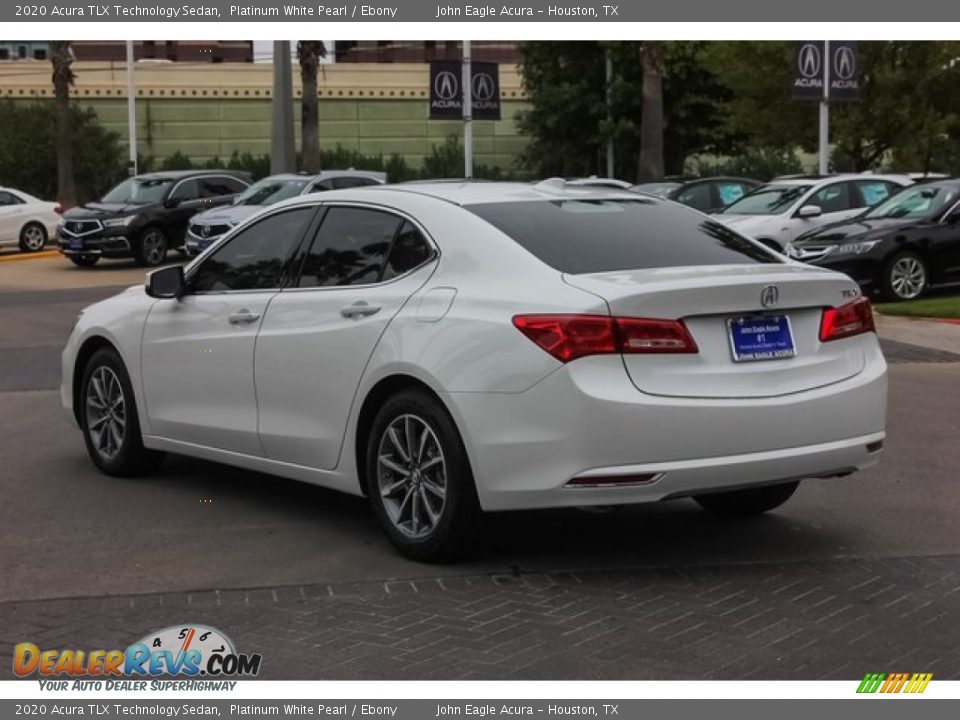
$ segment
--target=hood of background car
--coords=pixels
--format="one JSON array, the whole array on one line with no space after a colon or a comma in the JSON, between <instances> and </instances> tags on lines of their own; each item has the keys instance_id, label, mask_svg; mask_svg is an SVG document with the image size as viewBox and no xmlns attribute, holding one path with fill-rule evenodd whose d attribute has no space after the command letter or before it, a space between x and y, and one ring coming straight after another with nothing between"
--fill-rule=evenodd
<instances>
[{"instance_id":1,"label":"hood of background car","mask_svg":"<svg viewBox=\"0 0 960 720\"><path fill-rule=\"evenodd\" d=\"M141 205L110 203L101 203L93 202L71 208L63 213L64 220L74 220L101 219L119 216L124 216L140 212L150 207L149 205Z\"/></svg>"},{"instance_id":2,"label":"hood of background car","mask_svg":"<svg viewBox=\"0 0 960 720\"><path fill-rule=\"evenodd\" d=\"M915 219L878 218L876 219L857 219L831 225L802 235L796 239L793 243L814 242L818 244L850 242L856 240L870 240L885 236L893 230L900 230L915 226L920 223Z\"/></svg>"},{"instance_id":3,"label":"hood of background car","mask_svg":"<svg viewBox=\"0 0 960 720\"><path fill-rule=\"evenodd\" d=\"M231 205L229 206L215 208L198 213L191 218L190 223L194 225L207 225L236 224L263 209L264 206L242 205Z\"/></svg>"}]
</instances>

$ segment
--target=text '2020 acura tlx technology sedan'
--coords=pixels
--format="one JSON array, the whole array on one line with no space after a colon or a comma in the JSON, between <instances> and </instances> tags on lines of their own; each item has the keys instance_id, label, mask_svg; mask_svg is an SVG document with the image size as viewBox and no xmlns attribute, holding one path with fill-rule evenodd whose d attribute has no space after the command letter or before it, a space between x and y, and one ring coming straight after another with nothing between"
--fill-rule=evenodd
<instances>
[{"instance_id":1,"label":"text '2020 acura tlx technology sedan'","mask_svg":"<svg viewBox=\"0 0 960 720\"><path fill-rule=\"evenodd\" d=\"M464 546L481 511L638 503L690 496L718 513L747 514L773 509L790 497L801 478L842 476L874 462L885 435L886 366L874 332L870 305L847 276L788 260L688 207L631 193L575 189L558 180L537 184L437 183L337 191L286 200L243 222L188 266L154 270L147 282L82 312L63 354L62 401L74 412L93 462L107 474L127 475L146 470L167 450L367 495L390 540L406 555L423 560L451 558Z\"/></svg>"}]
</instances>

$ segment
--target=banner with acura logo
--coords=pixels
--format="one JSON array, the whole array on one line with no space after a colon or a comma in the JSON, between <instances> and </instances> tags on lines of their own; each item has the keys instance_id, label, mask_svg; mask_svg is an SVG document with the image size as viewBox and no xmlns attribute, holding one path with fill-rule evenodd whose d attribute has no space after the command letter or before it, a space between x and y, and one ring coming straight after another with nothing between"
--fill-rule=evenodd
<instances>
[{"instance_id":1,"label":"banner with acura logo","mask_svg":"<svg viewBox=\"0 0 960 720\"><path fill-rule=\"evenodd\" d=\"M461 119L463 94L461 86L462 72L462 63L454 61L439 61L430 63L430 119ZM472 74L472 118L476 120L497 120L501 119L498 63L473 62L471 66Z\"/></svg>"},{"instance_id":2,"label":"banner with acura logo","mask_svg":"<svg viewBox=\"0 0 960 720\"><path fill-rule=\"evenodd\" d=\"M859 96L859 59L856 42L848 41L830 41L828 47L824 41L797 42L794 54L792 83L793 97L801 99L824 100L824 82L827 75L829 80L828 99L833 101L856 100Z\"/></svg>"}]
</instances>

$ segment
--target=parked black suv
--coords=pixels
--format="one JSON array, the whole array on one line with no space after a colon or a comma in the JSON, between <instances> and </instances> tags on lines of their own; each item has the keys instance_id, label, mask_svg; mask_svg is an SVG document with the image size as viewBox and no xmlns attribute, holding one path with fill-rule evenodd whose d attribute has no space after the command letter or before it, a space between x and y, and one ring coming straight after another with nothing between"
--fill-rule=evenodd
<instances>
[{"instance_id":1,"label":"parked black suv","mask_svg":"<svg viewBox=\"0 0 960 720\"><path fill-rule=\"evenodd\" d=\"M141 266L155 266L163 263L169 249L183 247L188 220L198 211L231 202L235 196L250 186L250 174L223 170L151 172L124 180L96 202L73 208L64 213L57 231L59 250L78 266L92 266L101 258L134 258Z\"/></svg>"}]
</instances>

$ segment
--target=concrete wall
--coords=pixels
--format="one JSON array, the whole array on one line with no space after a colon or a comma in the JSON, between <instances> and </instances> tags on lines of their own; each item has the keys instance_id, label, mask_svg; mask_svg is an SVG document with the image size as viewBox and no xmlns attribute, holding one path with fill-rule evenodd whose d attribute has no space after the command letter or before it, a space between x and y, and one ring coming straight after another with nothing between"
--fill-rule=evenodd
<instances>
[{"instance_id":1,"label":"concrete wall","mask_svg":"<svg viewBox=\"0 0 960 720\"><path fill-rule=\"evenodd\" d=\"M246 64L136 63L135 69L139 154L162 159L179 151L197 161L229 157L234 151L261 154L269 152L272 76L272 65ZM462 135L462 124L455 121L432 121L428 119L428 64L346 64L324 66L318 83L321 148L334 150L337 146L367 154L401 154L412 167L419 167L434 145L441 145L449 135ZM528 105L516 67L504 65L500 69L502 120L474 122L475 162L511 170L527 140L516 131L515 116ZM105 125L127 140L126 66L122 63L78 62L73 65L78 79L72 95L81 105L93 107ZM52 99L49 62L4 62L0 64L0 96L26 101ZM299 68L294 67L295 114L299 147L300 87Z\"/></svg>"}]
</instances>

